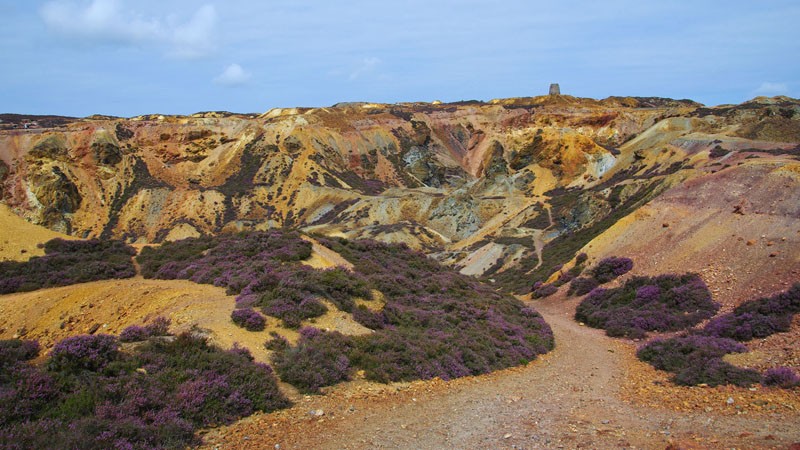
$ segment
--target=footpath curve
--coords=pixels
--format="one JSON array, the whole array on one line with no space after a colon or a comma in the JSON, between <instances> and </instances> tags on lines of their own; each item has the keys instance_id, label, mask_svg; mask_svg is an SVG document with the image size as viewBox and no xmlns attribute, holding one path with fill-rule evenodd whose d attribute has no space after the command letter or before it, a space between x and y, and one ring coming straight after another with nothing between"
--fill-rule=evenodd
<instances>
[{"instance_id":1,"label":"footpath curve","mask_svg":"<svg viewBox=\"0 0 800 450\"><path fill-rule=\"evenodd\" d=\"M527 366L448 382L439 380L382 386L357 381L333 388L326 396L297 396L295 406L288 410L251 417L229 427L213 431L206 436L206 448L354 449L397 448L409 449L478 448L550 449L555 448L630 448L663 449L673 444L677 448L786 448L800 440L800 416L776 417L727 416L710 413L688 413L637 405L622 400L619 387L624 379L628 364L622 343L605 336L602 331L582 326L572 319L577 301L557 295L549 299L532 303L552 327L556 338L556 350Z\"/></svg>"}]
</instances>

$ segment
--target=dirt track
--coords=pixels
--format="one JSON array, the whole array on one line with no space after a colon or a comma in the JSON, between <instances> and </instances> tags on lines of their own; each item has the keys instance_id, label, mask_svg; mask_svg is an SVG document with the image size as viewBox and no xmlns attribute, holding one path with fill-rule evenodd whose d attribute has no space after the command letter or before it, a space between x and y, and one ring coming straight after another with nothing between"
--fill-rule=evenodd
<instances>
[{"instance_id":1,"label":"dirt track","mask_svg":"<svg viewBox=\"0 0 800 450\"><path fill-rule=\"evenodd\" d=\"M785 448L800 440L800 419L799 415L722 415L704 412L689 413L637 405L623 400L620 388L630 363L630 350L621 343L607 337L600 331L581 326L572 320L575 303L557 296L553 299L534 304L552 326L556 336L557 350L528 366L450 382L434 381L378 387L359 381L332 389L327 396L298 397L292 409L267 415L256 415L230 427L208 433L207 441L210 448L300 448L360 449L383 448L523 448L665 448L672 443L682 448Z\"/></svg>"}]
</instances>

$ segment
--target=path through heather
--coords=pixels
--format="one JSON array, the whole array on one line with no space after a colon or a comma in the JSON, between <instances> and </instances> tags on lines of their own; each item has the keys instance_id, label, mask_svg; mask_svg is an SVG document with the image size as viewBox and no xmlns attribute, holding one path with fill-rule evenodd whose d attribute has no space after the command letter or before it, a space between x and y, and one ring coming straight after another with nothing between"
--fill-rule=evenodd
<instances>
[{"instance_id":1,"label":"path through heather","mask_svg":"<svg viewBox=\"0 0 800 450\"><path fill-rule=\"evenodd\" d=\"M581 326L572 319L576 302L556 295L554 299L533 303L554 330L557 347L551 354L528 366L448 383L440 382L426 389L424 384L407 389L399 389L384 396L360 397L357 392L335 395L306 397L290 410L263 416L234 426L219 435L209 435L208 446L223 448L293 448L358 449L387 448L431 449L454 448L516 448L520 449L581 448L665 448L675 441L683 448L784 448L800 439L800 422L777 419L676 412L633 405L622 400L618 387L623 380L626 361L620 351L620 343L605 336L602 331ZM324 416L309 418L309 411L324 411Z\"/></svg>"}]
</instances>

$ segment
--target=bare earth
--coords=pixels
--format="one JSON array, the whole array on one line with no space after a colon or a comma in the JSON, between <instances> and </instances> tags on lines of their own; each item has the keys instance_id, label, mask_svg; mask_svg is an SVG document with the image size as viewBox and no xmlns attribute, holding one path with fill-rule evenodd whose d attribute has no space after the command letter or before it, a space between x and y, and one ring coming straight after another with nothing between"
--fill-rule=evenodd
<instances>
[{"instance_id":1,"label":"bare earth","mask_svg":"<svg viewBox=\"0 0 800 450\"><path fill-rule=\"evenodd\" d=\"M31 224L18 216L6 205L0 203L0 261L6 260L17 261L26 261L32 256L40 256L44 254L44 250L39 245L54 238L71 239L75 238L40 227Z\"/></svg>"},{"instance_id":2,"label":"bare earth","mask_svg":"<svg viewBox=\"0 0 800 450\"><path fill-rule=\"evenodd\" d=\"M649 367L635 360L633 345L606 337L602 331L582 326L571 319L577 302L558 295L534 304L555 331L557 349L529 366L446 382L439 380L378 386L360 379L331 389L325 396L295 396L293 409L252 416L228 427L211 431L205 436L206 448L355 449L390 448L438 449L443 448L643 448L647 449L682 448L786 448L800 440L800 393L762 388L677 388L652 378ZM677 399L678 403L648 404L637 397L647 398ZM636 393L636 401L627 400L631 393Z\"/></svg>"}]
</instances>

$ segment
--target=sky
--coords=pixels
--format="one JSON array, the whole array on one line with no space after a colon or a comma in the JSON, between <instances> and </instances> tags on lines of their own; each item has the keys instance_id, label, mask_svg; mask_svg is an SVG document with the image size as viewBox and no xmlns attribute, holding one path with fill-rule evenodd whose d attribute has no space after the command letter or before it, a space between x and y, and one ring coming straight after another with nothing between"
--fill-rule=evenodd
<instances>
[{"instance_id":1,"label":"sky","mask_svg":"<svg viewBox=\"0 0 800 450\"><path fill-rule=\"evenodd\" d=\"M0 112L83 116L102 114L130 117L142 114L188 114L201 111L263 112L275 107L324 106L347 101L394 102L482 100L547 94L549 83L560 83L562 93L581 97L648 96L692 99L708 105L742 102L759 95L800 97L800 42L795 31L800 19L800 3L796 0L683 0L661 1L627 0L584 1L494 0L397 0L390 2L370 0L0 0Z\"/></svg>"}]
</instances>

